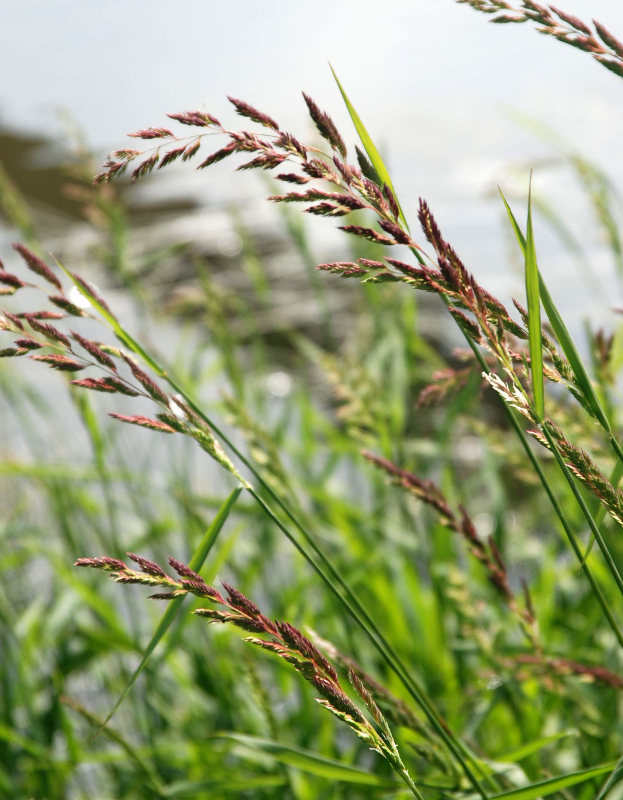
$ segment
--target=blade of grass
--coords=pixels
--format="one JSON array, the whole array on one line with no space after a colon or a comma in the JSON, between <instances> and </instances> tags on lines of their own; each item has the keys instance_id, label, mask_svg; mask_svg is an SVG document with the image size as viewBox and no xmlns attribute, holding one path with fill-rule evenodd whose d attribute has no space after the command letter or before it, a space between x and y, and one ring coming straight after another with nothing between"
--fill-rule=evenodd
<instances>
[{"instance_id":1,"label":"blade of grass","mask_svg":"<svg viewBox=\"0 0 623 800\"><path fill-rule=\"evenodd\" d=\"M606 781L600 789L594 800L605 800L606 797L613 788L623 780L623 754L616 763L616 765Z\"/></svg>"},{"instance_id":2,"label":"blade of grass","mask_svg":"<svg viewBox=\"0 0 623 800\"><path fill-rule=\"evenodd\" d=\"M537 266L539 290L540 297L553 330L573 371L577 387L600 423L610 435L612 431L608 418L600 403L594 388L569 332L560 314L553 301ZM509 219L525 258L526 256L527 242L501 189L499 189Z\"/></svg>"},{"instance_id":3,"label":"blade of grass","mask_svg":"<svg viewBox=\"0 0 623 800\"><path fill-rule=\"evenodd\" d=\"M112 741L119 745L126 755L129 760L144 774L146 782L158 797L165 797L164 790L156 772L150 764L146 762L133 746L120 734L116 731L106 726L106 722L101 722L96 716L72 699L66 696L61 698L62 703L77 713L93 726L98 726L98 732L105 729L105 735Z\"/></svg>"},{"instance_id":4,"label":"blade of grass","mask_svg":"<svg viewBox=\"0 0 623 800\"><path fill-rule=\"evenodd\" d=\"M548 292L544 282L539 273L539 287L544 306L557 337L572 366L577 384L583 396L592 408L599 413L598 418L609 434L609 440L618 456L623 462L623 452L612 432L607 417L600 404L591 382L568 331ZM623 593L623 580L614 561L613 557L576 485L570 472L566 466L555 443L548 432L543 430L558 464L577 500L593 535L598 544L613 577L622 595ZM510 221L524 255L528 245L506 200L500 191ZM581 566L586 567L585 557L580 557Z\"/></svg>"},{"instance_id":5,"label":"blade of grass","mask_svg":"<svg viewBox=\"0 0 623 800\"><path fill-rule=\"evenodd\" d=\"M524 745L510 751L505 752L496 756L495 759L497 762L510 763L514 763L522 760L538 752L549 745L560 740L570 736L577 737L580 733L576 730L563 731L546 737L537 739Z\"/></svg>"},{"instance_id":6,"label":"blade of grass","mask_svg":"<svg viewBox=\"0 0 623 800\"><path fill-rule=\"evenodd\" d=\"M219 779L208 779L196 781L181 781L170 784L164 790L164 797L171 798L187 798L187 800L195 800L199 797L218 797L218 793L223 797L227 796L231 797L233 792L240 793L244 792L248 796L248 792L257 790L274 789L285 786L285 778L280 775L267 775L263 775L227 777Z\"/></svg>"},{"instance_id":7,"label":"blade of grass","mask_svg":"<svg viewBox=\"0 0 623 800\"><path fill-rule=\"evenodd\" d=\"M213 738L231 741L255 751L268 755L279 762L328 780L354 784L389 788L400 787L398 783L378 776L369 771L358 768L323 756L314 752L281 742L254 736L229 732L218 732L213 734Z\"/></svg>"},{"instance_id":8,"label":"blade of grass","mask_svg":"<svg viewBox=\"0 0 623 800\"><path fill-rule=\"evenodd\" d=\"M532 177L531 175L528 200L526 244L524 249L525 267L525 279L527 302L530 361L536 418L540 423L544 417L544 390L541 319L540 309L539 280L532 221L532 201L531 197L532 187Z\"/></svg>"},{"instance_id":9,"label":"blade of grass","mask_svg":"<svg viewBox=\"0 0 623 800\"><path fill-rule=\"evenodd\" d=\"M517 789L515 789L492 796L491 800L536 800L592 779L612 770L615 762L610 763L570 773L552 778Z\"/></svg>"},{"instance_id":10,"label":"blade of grass","mask_svg":"<svg viewBox=\"0 0 623 800\"><path fill-rule=\"evenodd\" d=\"M55 258L57 265L99 313L120 341L142 358L145 364L158 376L165 380L206 423L216 435L252 473L263 488L278 505L299 531L322 565L300 544L253 487L246 485L246 489L319 576L338 600L366 634L383 659L399 678L413 699L425 714L429 722L458 762L471 784L484 800L487 796L475 776L467 761L474 761L440 715L418 682L409 671L374 621L338 571L317 544L311 534L262 476L255 466L205 413L176 379L171 375L122 327L118 321L85 284L79 281Z\"/></svg>"},{"instance_id":11,"label":"blade of grass","mask_svg":"<svg viewBox=\"0 0 623 800\"><path fill-rule=\"evenodd\" d=\"M381 181L387 185L396 197L396 194L388 171L382 159L378 150L364 125L359 115L349 99L338 78L336 73L331 64L329 64L332 73L342 97L361 142L370 161ZM410 229L398 199L397 200L400 214L400 218L408 231Z\"/></svg>"},{"instance_id":12,"label":"blade of grass","mask_svg":"<svg viewBox=\"0 0 623 800\"><path fill-rule=\"evenodd\" d=\"M610 483L616 490L623 476L623 461L618 460L615 465L610 477ZM604 506L600 504L596 514L595 515L595 524L599 527L605 516L606 512ZM589 556L595 543L595 537L591 535L591 538L584 555L583 563Z\"/></svg>"},{"instance_id":13,"label":"blade of grass","mask_svg":"<svg viewBox=\"0 0 623 800\"><path fill-rule=\"evenodd\" d=\"M143 670L153 652L179 613L185 597L179 597L170 601L164 614L153 635L145 649L140 662L111 711L108 714L95 735L95 739L108 723L125 699ZM218 536L242 490L241 486L234 489L226 499L208 528L189 562L190 568L196 572L200 569L215 543Z\"/></svg>"}]
</instances>

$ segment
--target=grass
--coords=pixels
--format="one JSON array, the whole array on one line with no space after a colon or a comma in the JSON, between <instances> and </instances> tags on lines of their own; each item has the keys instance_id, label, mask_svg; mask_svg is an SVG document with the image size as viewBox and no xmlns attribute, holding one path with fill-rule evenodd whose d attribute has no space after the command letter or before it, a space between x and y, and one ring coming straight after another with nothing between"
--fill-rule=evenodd
<instances>
[{"instance_id":1,"label":"grass","mask_svg":"<svg viewBox=\"0 0 623 800\"><path fill-rule=\"evenodd\" d=\"M321 139L307 145L244 100L230 99L246 130L228 129L206 111L170 115L182 129L146 128L133 135L148 148L116 150L83 200L105 232L101 261L149 326L151 337L137 335L101 290L60 261L47 263L16 187L4 208L19 208L28 247L16 246L22 267L0 271L3 293L1 382L6 431L19 426L22 452L2 464L3 542L0 559L0 793L8 797L289 797L293 798L434 797L614 797L621 774L621 630L623 493L617 488L623 457L619 436L617 339L595 331L587 344L574 342L547 288L528 185L523 230L517 204L502 199L526 274L527 303L510 311L479 284L443 235L426 200L409 224L379 153L342 85L338 86L361 141L352 164L343 135L311 97L303 98ZM180 159L207 166L243 155L239 169L268 170L274 179L269 190L298 255L300 270L323 325L268 326L284 283L258 255L238 216L243 268L252 289L235 295L217 282L205 260L185 248L196 269L191 320L186 306L177 319L179 344L169 356L172 321L160 313L143 264L133 262L127 243L127 211L111 180L130 170L135 181ZM535 21L541 32L586 51L610 71L620 75L623 49L606 29L535 4L470 0L470 5L502 22ZM314 251L296 212L301 205L308 214L342 218L350 249L313 272ZM467 347L456 355L432 346L425 322L430 308L444 310ZM346 335L327 322L334 290L351 305ZM67 390L55 402L40 377L46 367L67 374ZM146 603L140 586L116 587L71 565L107 571L114 583L148 585L161 603ZM616 231L616 209L602 192L598 216ZM68 458L56 460L50 443L72 439ZM172 254L169 249L147 260L156 273ZM269 374L285 389L266 391ZM334 288L332 273L348 280ZM618 238L609 236L615 261Z\"/></svg>"}]
</instances>

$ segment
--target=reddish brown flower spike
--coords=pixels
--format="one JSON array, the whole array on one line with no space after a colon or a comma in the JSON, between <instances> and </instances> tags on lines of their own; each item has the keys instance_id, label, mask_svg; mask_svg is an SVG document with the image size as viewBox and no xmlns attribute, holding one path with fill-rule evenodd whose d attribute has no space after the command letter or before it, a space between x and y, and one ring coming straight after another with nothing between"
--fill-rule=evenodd
<instances>
[{"instance_id":1,"label":"reddish brown flower spike","mask_svg":"<svg viewBox=\"0 0 623 800\"><path fill-rule=\"evenodd\" d=\"M94 342L83 337L76 332L72 331L71 334L74 339L92 356L100 363L113 371L117 371L115 363L110 356L106 353Z\"/></svg>"},{"instance_id":2,"label":"reddish brown flower spike","mask_svg":"<svg viewBox=\"0 0 623 800\"><path fill-rule=\"evenodd\" d=\"M379 225L385 232L391 234L398 244L412 245L413 243L410 236L403 230L399 224L388 220L380 220Z\"/></svg>"},{"instance_id":3,"label":"reddish brown flower spike","mask_svg":"<svg viewBox=\"0 0 623 800\"><path fill-rule=\"evenodd\" d=\"M34 350L39 349L44 346L40 343L32 339L28 338L20 338L15 341L15 344L20 348L28 350Z\"/></svg>"},{"instance_id":4,"label":"reddish brown flower spike","mask_svg":"<svg viewBox=\"0 0 623 800\"><path fill-rule=\"evenodd\" d=\"M232 154L236 149L236 144L234 143L228 145L213 153L198 165L197 169L202 169L220 161Z\"/></svg>"},{"instance_id":5,"label":"reddish brown flower spike","mask_svg":"<svg viewBox=\"0 0 623 800\"><path fill-rule=\"evenodd\" d=\"M33 355L29 357L33 360L40 361L48 364L51 368L63 371L73 372L81 370L85 368L85 365L74 360L66 356L58 354L51 354L49 355Z\"/></svg>"},{"instance_id":6,"label":"reddish brown flower spike","mask_svg":"<svg viewBox=\"0 0 623 800\"><path fill-rule=\"evenodd\" d=\"M17 289L27 285L15 275L4 271L5 270L0 270L0 283Z\"/></svg>"},{"instance_id":7,"label":"reddish brown flower spike","mask_svg":"<svg viewBox=\"0 0 623 800\"><path fill-rule=\"evenodd\" d=\"M346 232L369 240L380 244L389 245L395 244L394 238L392 239L379 233L373 229L354 225L340 226L340 228Z\"/></svg>"},{"instance_id":8,"label":"reddish brown flower spike","mask_svg":"<svg viewBox=\"0 0 623 800\"><path fill-rule=\"evenodd\" d=\"M347 152L345 144L341 136L332 120L326 112L322 112L313 99L308 94L302 93L311 116L321 136L328 141L331 146L341 154L343 158L346 158Z\"/></svg>"},{"instance_id":9,"label":"reddish brown flower spike","mask_svg":"<svg viewBox=\"0 0 623 800\"><path fill-rule=\"evenodd\" d=\"M204 583L203 578L199 574L195 572L188 566L173 557L169 557L168 561L171 567L181 576L200 583Z\"/></svg>"},{"instance_id":10,"label":"reddish brown flower spike","mask_svg":"<svg viewBox=\"0 0 623 800\"><path fill-rule=\"evenodd\" d=\"M31 327L36 331L40 333L49 340L63 345L68 349L70 349L70 342L68 338L50 324L41 322L27 314L25 314L25 318Z\"/></svg>"},{"instance_id":11,"label":"reddish brown flower spike","mask_svg":"<svg viewBox=\"0 0 623 800\"><path fill-rule=\"evenodd\" d=\"M238 610L253 617L257 617L261 615L260 609L255 604L239 591L227 583L223 582L223 585L228 595L230 603Z\"/></svg>"},{"instance_id":12,"label":"reddish brown flower spike","mask_svg":"<svg viewBox=\"0 0 623 800\"><path fill-rule=\"evenodd\" d=\"M298 175L294 173L281 173L275 176L277 180L301 185L309 182L310 178Z\"/></svg>"},{"instance_id":13,"label":"reddish brown flower spike","mask_svg":"<svg viewBox=\"0 0 623 800\"><path fill-rule=\"evenodd\" d=\"M274 130L279 132L279 127L275 120L263 112L258 110L244 101L228 96L228 100L233 104L238 114L242 116L250 119Z\"/></svg>"},{"instance_id":14,"label":"reddish brown flower spike","mask_svg":"<svg viewBox=\"0 0 623 800\"><path fill-rule=\"evenodd\" d=\"M143 557L130 552L125 553L129 558L140 566L143 572L153 575L162 577L166 577L166 574L160 566L154 562Z\"/></svg>"},{"instance_id":15,"label":"reddish brown flower spike","mask_svg":"<svg viewBox=\"0 0 623 800\"><path fill-rule=\"evenodd\" d=\"M212 125L220 127L220 123L216 118L209 114L199 110L194 111L184 112L173 114L167 114L168 117L185 125L200 127L206 127Z\"/></svg>"},{"instance_id":16,"label":"reddish brown flower spike","mask_svg":"<svg viewBox=\"0 0 623 800\"><path fill-rule=\"evenodd\" d=\"M84 316L84 311L74 304L69 301L68 299L61 295L52 295L47 297L50 301L50 302L62 309L68 314L75 316Z\"/></svg>"},{"instance_id":17,"label":"reddish brown flower spike","mask_svg":"<svg viewBox=\"0 0 623 800\"><path fill-rule=\"evenodd\" d=\"M42 277L62 292L62 285L60 281L52 271L46 264L27 248L23 245L18 243L14 243L13 247L22 257L29 269Z\"/></svg>"},{"instance_id":18,"label":"reddish brown flower spike","mask_svg":"<svg viewBox=\"0 0 623 800\"><path fill-rule=\"evenodd\" d=\"M74 566L95 568L102 569L109 571L123 571L127 570L127 566L123 561L107 557L94 557L90 558L79 558L74 562Z\"/></svg>"},{"instance_id":19,"label":"reddish brown flower spike","mask_svg":"<svg viewBox=\"0 0 623 800\"><path fill-rule=\"evenodd\" d=\"M123 358L130 368L134 377L150 395L155 400L167 404L169 399L166 395L154 381L142 370L141 370L129 356L122 354Z\"/></svg>"},{"instance_id":20,"label":"reddish brown flower spike","mask_svg":"<svg viewBox=\"0 0 623 800\"><path fill-rule=\"evenodd\" d=\"M124 415L112 412L109 416L124 422L157 431L168 433L176 433L175 429L163 422L142 416L139 415L131 416Z\"/></svg>"},{"instance_id":21,"label":"reddish brown flower spike","mask_svg":"<svg viewBox=\"0 0 623 800\"><path fill-rule=\"evenodd\" d=\"M116 319L108 305L102 297L98 295L93 286L76 273L70 273L72 277L81 289L83 289L86 295L89 300L93 299L97 303L114 319Z\"/></svg>"},{"instance_id":22,"label":"reddish brown flower spike","mask_svg":"<svg viewBox=\"0 0 623 800\"><path fill-rule=\"evenodd\" d=\"M158 128L150 127L150 128L127 134L130 137L145 139L150 139L172 137L173 133L169 130L164 128Z\"/></svg>"}]
</instances>

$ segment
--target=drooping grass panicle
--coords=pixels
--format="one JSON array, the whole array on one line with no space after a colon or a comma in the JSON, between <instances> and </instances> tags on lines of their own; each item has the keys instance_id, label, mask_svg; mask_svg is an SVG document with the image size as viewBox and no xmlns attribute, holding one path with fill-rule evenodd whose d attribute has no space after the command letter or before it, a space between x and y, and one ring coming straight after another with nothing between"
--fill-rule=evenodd
<instances>
[{"instance_id":1,"label":"drooping grass panicle","mask_svg":"<svg viewBox=\"0 0 623 800\"><path fill-rule=\"evenodd\" d=\"M606 476L597 466L587 451L568 441L559 427L552 421L548 419L545 423L547 431L556 444L573 474L599 498L607 511L619 525L623 527L623 492L619 489L614 487ZM544 446L550 448L549 440L538 430L527 431Z\"/></svg>"},{"instance_id":2,"label":"drooping grass panicle","mask_svg":"<svg viewBox=\"0 0 623 800\"><path fill-rule=\"evenodd\" d=\"M229 138L229 142L200 161L198 168L203 169L237 153L253 153L253 158L239 166L239 170L265 169L270 170L289 162L302 172L284 171L276 175L276 179L287 183L304 184L312 180L321 180L331 184L340 191L328 192L318 189L299 194L293 192L270 197L275 202L311 202L306 211L313 214L332 216L343 216L355 210L368 209L378 216L381 231L370 229L365 226L344 226L347 232L384 244L403 244L413 248L418 248L400 221L400 209L394 192L389 183L370 170L365 176L359 167L347 163L345 144L334 123L309 96L304 95L311 117L334 153L324 155L316 148L304 144L291 133L280 130L273 118L238 98L229 98L238 113L276 132L269 135L230 130L211 123L213 131ZM204 133L197 134L188 145L166 128L148 128L136 133L146 135L141 138L156 142L154 149L143 152L133 149L113 151L96 181L109 181L122 175L130 163L144 157L132 173L133 181L142 178L156 166L162 168L178 159L187 160L193 158L202 149ZM168 116L187 125L193 124L193 116L185 114ZM318 155L310 158L310 152Z\"/></svg>"},{"instance_id":3,"label":"drooping grass panicle","mask_svg":"<svg viewBox=\"0 0 623 800\"><path fill-rule=\"evenodd\" d=\"M156 418L113 412L108 415L122 422L164 433L179 433L190 436L215 460L244 484L243 480L206 422L185 403L164 391L152 377L140 367L134 358L123 349L92 340L73 330L68 335L46 320L65 318L65 314L40 310L35 312L21 312L18 316L2 310L1 330L15 335L14 346L0 350L0 358L26 356L51 368L62 372L75 373L89 369L107 373L102 377L87 376L69 381L77 389L136 397L141 396L151 399L157 406ZM117 333L123 331L109 306L93 286L80 276L66 271L75 283ZM24 248L20 252L29 267L34 263L38 274L45 271L35 256ZM24 322L31 328L32 336L24 337ZM121 374L124 366L128 368L134 381ZM60 297L65 298L61 282L53 276L61 293ZM56 352L38 352L51 346Z\"/></svg>"},{"instance_id":4,"label":"drooping grass panicle","mask_svg":"<svg viewBox=\"0 0 623 800\"><path fill-rule=\"evenodd\" d=\"M421 200L419 215L424 234L435 251L436 268L425 264L419 253L417 266L395 259L385 258L386 269L371 268L362 262L336 262L320 265L322 269L367 282L400 281L438 294L449 308L453 317L473 347L485 347L497 360L497 375L486 375L487 379L508 407L517 409L532 422L538 422L540 401L532 396L525 376L531 362L529 354L519 351L508 336L528 339L528 331L512 318L502 303L483 288L468 271L454 249L444 238L426 202ZM368 211L377 216L378 229L359 224L341 226L345 232L385 245L404 244L417 254L418 248L403 223L395 218L397 200L384 187L362 173L361 169L336 159L338 152L344 157L327 121L313 101L307 105L329 140L333 139L334 155L322 158L308 157L315 150L301 144L295 136L280 131L272 143L262 136L247 131L235 132L220 128L219 132L230 138L227 153L252 152L255 157L243 166L250 168L265 168L281 162L280 153L297 164L304 176L334 184L331 191L310 189L271 197L275 202L311 202L307 210L312 213L334 216L344 214L363 201ZM547 365L545 375L552 379L568 383L569 372L563 359L553 349L550 353L552 366ZM295 172L284 172L290 183ZM201 445L210 445L209 437L203 442L197 437ZM348 196L358 199L355 203L345 201ZM529 320L527 316L523 318L524 326ZM547 342L541 331L541 342ZM321 197L321 192L332 197Z\"/></svg>"},{"instance_id":5,"label":"drooping grass panicle","mask_svg":"<svg viewBox=\"0 0 623 800\"><path fill-rule=\"evenodd\" d=\"M62 285L59 279L45 263L23 244L16 243L12 246L20 255L29 269L33 272L42 277L56 288L62 291Z\"/></svg>"},{"instance_id":6,"label":"drooping grass panicle","mask_svg":"<svg viewBox=\"0 0 623 800\"><path fill-rule=\"evenodd\" d=\"M535 24L538 32L552 37L564 43L587 53L606 68L623 78L623 44L599 22L592 20L593 27L574 16L552 5L542 5L528 0L524 0L518 5L513 5L505 0L456 0L457 3L467 4L476 10L493 15L491 21L495 23L520 23L531 21Z\"/></svg>"},{"instance_id":7,"label":"drooping grass panicle","mask_svg":"<svg viewBox=\"0 0 623 800\"><path fill-rule=\"evenodd\" d=\"M349 671L349 679L357 694L362 698L376 725L371 722L364 713L350 698L342 686L336 669L320 651L313 642L287 621L272 621L262 613L258 606L232 585L224 583L225 595L205 583L202 577L188 566L174 558L169 558L169 564L180 577L173 578L156 562L133 553L127 553L128 557L140 567L140 571L130 568L121 560L107 557L79 558L74 565L107 571L115 582L125 584L138 584L163 589L150 597L154 600L171 600L189 593L200 599L207 599L225 609L197 608L192 613L213 622L232 625L255 635L244 640L284 659L321 694L318 702L349 726L359 738L388 761L391 766L417 797L421 797L400 757L397 745L386 721L360 677L353 670Z\"/></svg>"},{"instance_id":8,"label":"drooping grass panicle","mask_svg":"<svg viewBox=\"0 0 623 800\"><path fill-rule=\"evenodd\" d=\"M459 507L458 513L452 510L446 498L439 488L431 480L423 480L407 470L400 468L387 459L363 450L363 457L389 475L394 483L402 487L414 495L438 514L440 522L463 538L470 552L484 567L489 581L496 592L517 618L521 629L531 646L540 652L542 648L539 638L535 615L530 602L521 605L511 587L507 567L500 551L492 536L485 543L480 536L472 519L464 506Z\"/></svg>"}]
</instances>

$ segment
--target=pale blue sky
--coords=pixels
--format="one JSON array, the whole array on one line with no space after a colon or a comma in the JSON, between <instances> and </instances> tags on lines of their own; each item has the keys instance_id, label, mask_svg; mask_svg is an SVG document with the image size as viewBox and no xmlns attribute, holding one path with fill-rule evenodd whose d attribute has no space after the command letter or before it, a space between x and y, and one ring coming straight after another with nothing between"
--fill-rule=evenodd
<instances>
[{"instance_id":1,"label":"pale blue sky","mask_svg":"<svg viewBox=\"0 0 623 800\"><path fill-rule=\"evenodd\" d=\"M491 26L487 17L451 0L390 0L386 2L323 0L296 3L289 0L214 2L207 0L109 0L105 3L92 0L4 0L0 46L4 78L0 87L0 123L29 130L59 131L58 109L67 110L99 153L126 145L125 132L166 122L165 112L204 107L232 125L235 118L224 95L241 96L302 136L312 131L299 91L306 90L348 131L350 126L326 62L331 61L372 134L385 152L403 203L414 214L418 195L424 195L450 225L450 237L470 262L495 262L504 253L490 232L500 219L478 199L503 176L506 164L522 158L531 163L552 150L509 118L511 109L533 117L569 138L588 158L609 167L622 182L623 82L592 62L587 55L537 34L530 25ZM559 0L560 6L584 19L595 16L623 40L623 4L614 0ZM573 199L565 186L561 202L570 201L569 213L573 215ZM537 169L536 189L549 187Z\"/></svg>"},{"instance_id":2,"label":"pale blue sky","mask_svg":"<svg viewBox=\"0 0 623 800\"><path fill-rule=\"evenodd\" d=\"M621 96L618 82L586 62L588 57L536 34L528 25L492 26L485 16L450 0L391 0L387 2L319 0L310 3L287 0L216 2L208 0L179 0L174 4L160 0L22 0L4 3L1 39L4 78L0 90L0 117L8 124L53 126L57 108L68 109L95 145L113 146L127 130L159 122L167 111L204 105L224 114L226 93L240 95L292 125L304 117L299 90L311 92L321 104L339 110L340 104L326 62L331 60L368 123L389 134L392 119L411 120L417 136L418 120L438 115L438 127L444 128L444 108L450 120L454 112L477 104L489 113L509 103L529 113L533 102L542 114L544 94L551 95L551 124L562 106L600 93L606 100ZM564 8L586 19L596 15L623 38L623 4L610 0L559 0Z\"/></svg>"}]
</instances>

